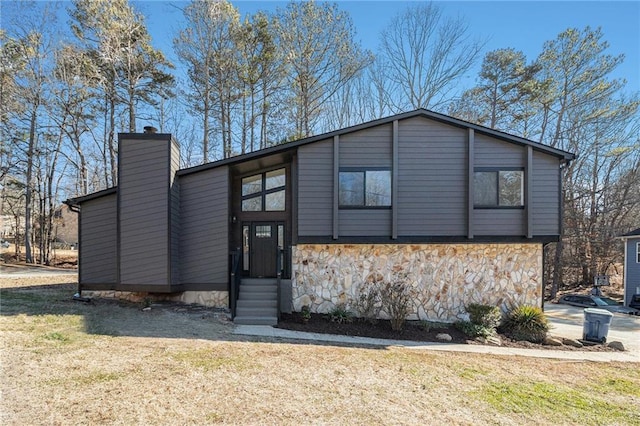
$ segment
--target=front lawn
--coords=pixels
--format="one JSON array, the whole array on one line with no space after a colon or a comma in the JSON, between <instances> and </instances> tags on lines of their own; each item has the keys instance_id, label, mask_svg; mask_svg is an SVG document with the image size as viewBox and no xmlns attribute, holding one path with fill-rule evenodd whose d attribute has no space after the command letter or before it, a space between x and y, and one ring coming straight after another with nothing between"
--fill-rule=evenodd
<instances>
[{"instance_id":1,"label":"front lawn","mask_svg":"<svg viewBox=\"0 0 640 426\"><path fill-rule=\"evenodd\" d=\"M49 424L363 424L637 424L640 417L640 363L598 363L439 352L425 352L395 347L383 348L353 347L241 337L231 334L232 326L208 311L191 312L167 307L155 307L145 312L140 305L101 300L89 305L71 301L75 284L39 279L0 282L1 372L0 425Z\"/></svg>"}]
</instances>

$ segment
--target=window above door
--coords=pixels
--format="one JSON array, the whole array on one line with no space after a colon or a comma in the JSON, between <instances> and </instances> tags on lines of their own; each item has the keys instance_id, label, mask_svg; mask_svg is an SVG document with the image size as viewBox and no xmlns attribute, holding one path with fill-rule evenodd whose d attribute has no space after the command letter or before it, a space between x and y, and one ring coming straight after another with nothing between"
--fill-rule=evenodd
<instances>
[{"instance_id":1,"label":"window above door","mask_svg":"<svg viewBox=\"0 0 640 426\"><path fill-rule=\"evenodd\" d=\"M242 178L242 211L247 212L272 211L285 211L286 199L285 191L286 185L286 168L282 168Z\"/></svg>"}]
</instances>

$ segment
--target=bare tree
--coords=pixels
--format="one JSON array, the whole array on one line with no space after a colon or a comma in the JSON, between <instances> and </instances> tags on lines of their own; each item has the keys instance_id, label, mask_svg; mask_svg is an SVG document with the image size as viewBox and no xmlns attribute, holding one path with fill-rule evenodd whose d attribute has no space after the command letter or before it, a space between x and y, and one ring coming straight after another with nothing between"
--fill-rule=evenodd
<instances>
[{"instance_id":1,"label":"bare tree","mask_svg":"<svg viewBox=\"0 0 640 426\"><path fill-rule=\"evenodd\" d=\"M289 68L287 85L291 91L292 116L295 128L295 137L305 137L311 135L326 103L346 84L373 61L373 56L362 48L354 41L355 33L351 20L347 14L338 10L335 4L322 3L318 4L312 1L290 2L284 10L279 10L280 32L281 49L288 53L287 62Z\"/></svg>"},{"instance_id":2,"label":"bare tree","mask_svg":"<svg viewBox=\"0 0 640 426\"><path fill-rule=\"evenodd\" d=\"M450 99L450 93L455 88L458 81L470 69L477 59L484 44L478 41L471 41L468 32L468 27L461 18L452 19L443 17L441 9L433 3L412 4L403 12L393 18L381 35L380 56L384 62L384 77L393 84L391 102L390 108L396 113L411 108L420 108L437 109L444 106Z\"/></svg>"}]
</instances>

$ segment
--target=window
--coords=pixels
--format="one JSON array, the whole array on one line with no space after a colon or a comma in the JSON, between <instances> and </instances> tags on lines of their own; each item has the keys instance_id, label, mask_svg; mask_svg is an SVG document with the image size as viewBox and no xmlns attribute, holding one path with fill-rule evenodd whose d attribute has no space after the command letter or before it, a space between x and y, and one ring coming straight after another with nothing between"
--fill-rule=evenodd
<instances>
[{"instance_id":1,"label":"window","mask_svg":"<svg viewBox=\"0 0 640 426\"><path fill-rule=\"evenodd\" d=\"M242 178L242 211L248 212L267 211L285 211L285 202L286 170L284 168Z\"/></svg>"},{"instance_id":2,"label":"window","mask_svg":"<svg viewBox=\"0 0 640 426\"><path fill-rule=\"evenodd\" d=\"M640 263L640 242L636 243L636 262L639 263Z\"/></svg>"},{"instance_id":3,"label":"window","mask_svg":"<svg viewBox=\"0 0 640 426\"><path fill-rule=\"evenodd\" d=\"M391 174L389 170L344 170L339 172L339 203L340 207L387 207L391 206Z\"/></svg>"},{"instance_id":4,"label":"window","mask_svg":"<svg viewBox=\"0 0 640 426\"><path fill-rule=\"evenodd\" d=\"M522 170L476 170L474 173L474 207L520 207L524 206L524 178Z\"/></svg>"}]
</instances>

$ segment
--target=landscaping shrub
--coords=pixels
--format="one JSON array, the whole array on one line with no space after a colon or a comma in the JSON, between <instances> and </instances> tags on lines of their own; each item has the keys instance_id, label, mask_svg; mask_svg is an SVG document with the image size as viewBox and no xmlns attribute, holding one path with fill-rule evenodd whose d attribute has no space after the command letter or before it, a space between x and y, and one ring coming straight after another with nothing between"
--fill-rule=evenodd
<instances>
[{"instance_id":1,"label":"landscaping shrub","mask_svg":"<svg viewBox=\"0 0 640 426\"><path fill-rule=\"evenodd\" d=\"M541 343L544 339L549 329L548 321L541 308L533 306L523 305L512 309L506 317L501 327L503 332L514 339L528 341L534 343Z\"/></svg>"},{"instance_id":2,"label":"landscaping shrub","mask_svg":"<svg viewBox=\"0 0 640 426\"><path fill-rule=\"evenodd\" d=\"M344 304L337 304L334 308L330 310L327 316L331 322L341 323L350 323L353 319L353 315Z\"/></svg>"},{"instance_id":3,"label":"landscaping shrub","mask_svg":"<svg viewBox=\"0 0 640 426\"><path fill-rule=\"evenodd\" d=\"M491 328L478 324L476 324L470 321L458 321L453 325L462 332L469 337L473 338L480 337L488 337L494 335L496 332L495 328Z\"/></svg>"},{"instance_id":4,"label":"landscaping shrub","mask_svg":"<svg viewBox=\"0 0 640 426\"><path fill-rule=\"evenodd\" d=\"M375 282L361 291L354 303L354 307L359 318L361 318L372 324L375 324L381 309L381 299L380 290Z\"/></svg>"},{"instance_id":5,"label":"landscaping shrub","mask_svg":"<svg viewBox=\"0 0 640 426\"><path fill-rule=\"evenodd\" d=\"M496 334L496 329L500 324L502 317L500 309L496 306L477 304L470 304L464 307L469 314L470 321L461 321L456 323L455 326L466 335L470 337L488 337Z\"/></svg>"},{"instance_id":6,"label":"landscaping shrub","mask_svg":"<svg viewBox=\"0 0 640 426\"><path fill-rule=\"evenodd\" d=\"M392 282L385 282L382 287L380 295L381 293L382 308L387 312L390 317L391 326L394 331L400 331L403 329L409 310L411 298L408 286L406 286L402 277L395 277Z\"/></svg>"},{"instance_id":7,"label":"landscaping shrub","mask_svg":"<svg viewBox=\"0 0 640 426\"><path fill-rule=\"evenodd\" d=\"M502 315L499 307L495 306L479 304L472 304L464 307L469 314L471 323L479 325L491 329L496 329L500 324L502 319Z\"/></svg>"}]
</instances>

